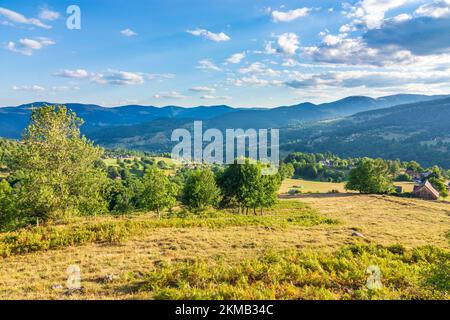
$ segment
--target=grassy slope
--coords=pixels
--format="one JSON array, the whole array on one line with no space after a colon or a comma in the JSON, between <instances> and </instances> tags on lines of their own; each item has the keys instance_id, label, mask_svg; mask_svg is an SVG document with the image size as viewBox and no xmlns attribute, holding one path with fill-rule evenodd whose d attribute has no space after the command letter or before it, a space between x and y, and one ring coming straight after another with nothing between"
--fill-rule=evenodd
<instances>
[{"instance_id":1,"label":"grassy slope","mask_svg":"<svg viewBox=\"0 0 450 320\"><path fill-rule=\"evenodd\" d=\"M325 182L311 181L300 179L285 179L280 189L280 193L287 193L291 189L297 189L304 193L326 193L332 190L337 190L341 193L346 193L345 187L345 183L333 183ZM414 184L413 182L395 182L394 185L403 187L403 192L412 192Z\"/></svg>"},{"instance_id":2,"label":"grassy slope","mask_svg":"<svg viewBox=\"0 0 450 320\"><path fill-rule=\"evenodd\" d=\"M187 218L193 223L179 223L176 217L159 222L151 215L118 219L142 222L148 227L137 228L118 244L101 242L12 256L1 260L0 279L0 298L87 299L96 298L103 299L184 297L191 298L205 297L266 298L368 298L361 279L365 272L359 270L356 282L349 283L348 275L318 274L302 270L297 276L308 282L309 286L297 285L281 282L258 295L258 287L266 281L238 286L217 287L216 279L207 279L206 287L186 289L173 288L170 278L184 268L198 274L211 268L211 274L226 274L230 276L242 267L242 263L252 265L249 272L273 273L286 278L286 261L291 261L290 255L306 264L329 264L328 259L341 266L364 268L373 262L406 272L392 277L405 277L409 283L418 284L416 274L419 267L414 264L397 265L383 254L369 254L356 260L352 258L346 262L326 256L320 258L309 256L300 259L297 255L310 250L325 255L330 254L344 245L373 243L387 245L401 243L408 248L431 244L449 250L449 243L446 237L450 224L450 204L389 197L350 195L308 195L300 200L283 201L263 220L240 216L230 220L220 214L201 219L209 222L204 225L197 223L195 218ZM84 293L66 296L63 289L51 289L55 285L65 285L67 267L71 264L78 264L81 268ZM258 261L266 258L276 251L282 265L266 272L261 271L273 264L269 258L268 265L253 265ZM389 290L379 296L386 298L407 298L409 290L416 290L414 286L399 291ZM329 289L327 284L341 281L348 286L360 286L350 295L345 295L347 288ZM74 222L75 224L108 223L116 220L109 217L102 217L94 220ZM196 283L188 272L179 280L189 287ZM323 223L322 216L337 220L339 224ZM351 236L354 229L364 234L367 239ZM118 276L111 282L104 281L104 277L110 274ZM320 223L310 223L311 215L319 219ZM163 277L157 281L153 278L159 274ZM423 293L420 297L426 297L428 293ZM198 259L198 263L191 262Z\"/></svg>"}]
</instances>

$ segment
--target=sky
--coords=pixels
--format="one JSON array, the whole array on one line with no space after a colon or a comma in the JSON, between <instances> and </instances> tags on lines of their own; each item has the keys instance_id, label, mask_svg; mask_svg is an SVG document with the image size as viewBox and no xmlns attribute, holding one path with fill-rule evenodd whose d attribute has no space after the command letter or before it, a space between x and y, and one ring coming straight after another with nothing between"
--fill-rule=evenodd
<instances>
[{"instance_id":1,"label":"sky","mask_svg":"<svg viewBox=\"0 0 450 320\"><path fill-rule=\"evenodd\" d=\"M169 105L191 106L224 104L237 107L271 107L296 104L307 101L316 103L333 101L350 95L382 96L400 93L431 94L450 94L450 0L397 0L325 1L208 0L145 0L70 0L0 0L0 106L10 106L39 101L66 103L73 102L97 104L109 107L132 104L162 106ZM72 4L79 8L79 20L73 9Z\"/></svg>"}]
</instances>

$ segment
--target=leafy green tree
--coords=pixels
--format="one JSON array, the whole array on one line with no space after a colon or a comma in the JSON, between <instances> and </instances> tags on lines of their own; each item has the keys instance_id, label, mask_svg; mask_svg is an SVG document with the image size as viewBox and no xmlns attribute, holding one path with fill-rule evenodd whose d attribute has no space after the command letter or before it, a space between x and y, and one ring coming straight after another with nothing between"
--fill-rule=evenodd
<instances>
[{"instance_id":1,"label":"leafy green tree","mask_svg":"<svg viewBox=\"0 0 450 320\"><path fill-rule=\"evenodd\" d=\"M106 211L106 203L102 195L102 190L106 182L106 173L95 165L102 155L103 150L92 143L80 134L80 127L84 122L71 111L69 111L63 106L47 106L33 109L30 123L24 133L22 146L15 155L12 167L14 176L21 177L15 185L18 196L18 207L23 215L31 220L38 218L44 220L62 218L73 214L78 215L89 215L102 213Z\"/></svg>"},{"instance_id":2,"label":"leafy green tree","mask_svg":"<svg viewBox=\"0 0 450 320\"><path fill-rule=\"evenodd\" d=\"M411 170L416 173L420 173L424 171L424 170L420 164L418 162L414 161L409 161L411 162L407 163L406 169Z\"/></svg>"},{"instance_id":3,"label":"leafy green tree","mask_svg":"<svg viewBox=\"0 0 450 320\"><path fill-rule=\"evenodd\" d=\"M168 209L171 210L176 203L176 197L178 193L178 186L173 182L159 169L152 169L147 171L143 178L143 192L140 199L142 207L145 209L156 211L160 219L162 210Z\"/></svg>"},{"instance_id":4,"label":"leafy green tree","mask_svg":"<svg viewBox=\"0 0 450 320\"><path fill-rule=\"evenodd\" d=\"M13 193L13 189L6 180L0 180L0 230L6 230L16 217L16 211L14 206Z\"/></svg>"},{"instance_id":5,"label":"leafy green tree","mask_svg":"<svg viewBox=\"0 0 450 320\"><path fill-rule=\"evenodd\" d=\"M289 179L293 177L295 173L295 169L292 163L290 163L284 164L286 163L281 163L279 170L280 176L282 180Z\"/></svg>"},{"instance_id":6,"label":"leafy green tree","mask_svg":"<svg viewBox=\"0 0 450 320\"><path fill-rule=\"evenodd\" d=\"M217 205L220 199L220 190L217 185L214 174L210 169L199 169L198 170L194 170L189 173L183 188L183 193L182 202L191 209L198 210L203 210L209 207L213 207Z\"/></svg>"},{"instance_id":7,"label":"leafy green tree","mask_svg":"<svg viewBox=\"0 0 450 320\"><path fill-rule=\"evenodd\" d=\"M365 194L381 194L388 193L393 191L393 186L389 174L389 168L385 161L381 159L375 159L363 158L358 164L356 168L351 170L348 182L345 187L348 190L355 190Z\"/></svg>"},{"instance_id":8,"label":"leafy green tree","mask_svg":"<svg viewBox=\"0 0 450 320\"><path fill-rule=\"evenodd\" d=\"M121 176L117 167L113 166L109 166L107 169L107 174L109 179L116 179L121 177Z\"/></svg>"},{"instance_id":9,"label":"leafy green tree","mask_svg":"<svg viewBox=\"0 0 450 320\"><path fill-rule=\"evenodd\" d=\"M230 165L222 172L218 178L218 183L222 191L223 197L222 206L237 206L241 211L246 210L247 214L249 209L252 209L255 214L258 207L262 213L263 208L270 207L276 203L277 193L281 183L280 174L270 175L262 175L262 167L260 163L251 163L247 158L244 164L235 163Z\"/></svg>"},{"instance_id":10,"label":"leafy green tree","mask_svg":"<svg viewBox=\"0 0 450 320\"><path fill-rule=\"evenodd\" d=\"M109 211L113 212L122 213L126 213L138 209L140 204L140 198L143 191L143 186L142 182L138 178L131 177L126 180L118 179L110 180L107 187L105 191L105 198L107 199Z\"/></svg>"},{"instance_id":11,"label":"leafy green tree","mask_svg":"<svg viewBox=\"0 0 450 320\"><path fill-rule=\"evenodd\" d=\"M438 178L434 176L433 176L428 179L428 180L439 192L441 196L445 198L449 196L448 190L445 184L445 180L441 178Z\"/></svg>"}]
</instances>

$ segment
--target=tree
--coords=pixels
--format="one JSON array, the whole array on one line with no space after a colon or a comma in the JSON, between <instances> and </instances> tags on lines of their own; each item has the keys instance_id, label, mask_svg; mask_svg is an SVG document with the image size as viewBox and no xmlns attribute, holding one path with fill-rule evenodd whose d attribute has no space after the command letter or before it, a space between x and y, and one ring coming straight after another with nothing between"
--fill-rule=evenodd
<instances>
[{"instance_id":1,"label":"tree","mask_svg":"<svg viewBox=\"0 0 450 320\"><path fill-rule=\"evenodd\" d=\"M184 185L182 201L184 205L188 206L190 209L199 210L203 210L208 207L213 207L217 205L220 199L220 190L217 186L214 174L210 169L199 169L191 171L188 175Z\"/></svg>"},{"instance_id":2,"label":"tree","mask_svg":"<svg viewBox=\"0 0 450 320\"><path fill-rule=\"evenodd\" d=\"M356 190L361 193L370 194L372 193L379 194L387 193L393 191L393 186L390 178L389 177L389 168L385 161L381 159L375 159L363 158L358 164L356 168L351 170L349 174L349 180L345 187L348 190Z\"/></svg>"},{"instance_id":3,"label":"tree","mask_svg":"<svg viewBox=\"0 0 450 320\"><path fill-rule=\"evenodd\" d=\"M116 179L120 177L121 177L119 171L117 167L113 166L108 166L107 170L107 174L109 179Z\"/></svg>"},{"instance_id":4,"label":"tree","mask_svg":"<svg viewBox=\"0 0 450 320\"><path fill-rule=\"evenodd\" d=\"M416 173L420 173L424 171L424 170L418 162L414 161L410 161L405 168L412 171Z\"/></svg>"},{"instance_id":5,"label":"tree","mask_svg":"<svg viewBox=\"0 0 450 320\"><path fill-rule=\"evenodd\" d=\"M62 218L73 214L78 215L90 215L106 212L106 203L102 195L102 190L106 182L106 173L95 165L104 152L80 134L80 127L84 122L71 111L69 111L63 106L46 106L33 110L30 123L24 133L22 146L14 156L14 160L12 165L13 175L21 178L15 185L18 196L18 205L22 214L31 220L39 218L44 220Z\"/></svg>"},{"instance_id":6,"label":"tree","mask_svg":"<svg viewBox=\"0 0 450 320\"><path fill-rule=\"evenodd\" d=\"M5 230L15 218L15 211L13 197L13 189L6 180L0 180L0 230Z\"/></svg>"},{"instance_id":7,"label":"tree","mask_svg":"<svg viewBox=\"0 0 450 320\"><path fill-rule=\"evenodd\" d=\"M295 173L295 169L292 163L286 163L288 164L282 163L281 164L279 170L280 175L282 180L287 179L289 179L293 177Z\"/></svg>"},{"instance_id":8,"label":"tree","mask_svg":"<svg viewBox=\"0 0 450 320\"><path fill-rule=\"evenodd\" d=\"M161 211L166 209L170 209L174 206L176 202L176 198L178 191L177 185L169 180L169 179L161 170L157 169L152 169L147 171L143 178L143 190L140 201L143 208L156 211L160 219L161 215Z\"/></svg>"},{"instance_id":9,"label":"tree","mask_svg":"<svg viewBox=\"0 0 450 320\"><path fill-rule=\"evenodd\" d=\"M218 178L218 182L223 194L223 198L222 205L227 206L238 206L240 210L246 209L247 214L249 209L253 209L253 211L256 215L256 208L259 208L262 215L262 210L275 204L277 199L277 192L281 183L280 174L270 175L262 175L262 165L259 163L252 163L246 158L245 163L241 164L235 163L228 166Z\"/></svg>"},{"instance_id":10,"label":"tree","mask_svg":"<svg viewBox=\"0 0 450 320\"><path fill-rule=\"evenodd\" d=\"M140 197L143 191L143 186L141 181L137 178L131 176L126 180L118 179L114 180L110 180L107 187L105 191L105 198L107 199L109 211L113 212L124 213L132 211L138 208L140 203Z\"/></svg>"},{"instance_id":11,"label":"tree","mask_svg":"<svg viewBox=\"0 0 450 320\"><path fill-rule=\"evenodd\" d=\"M447 188L445 184L445 180L442 178L438 178L434 176L433 176L428 179L428 180L433 186L436 190L438 190L441 196L445 198L448 197L449 194Z\"/></svg>"}]
</instances>

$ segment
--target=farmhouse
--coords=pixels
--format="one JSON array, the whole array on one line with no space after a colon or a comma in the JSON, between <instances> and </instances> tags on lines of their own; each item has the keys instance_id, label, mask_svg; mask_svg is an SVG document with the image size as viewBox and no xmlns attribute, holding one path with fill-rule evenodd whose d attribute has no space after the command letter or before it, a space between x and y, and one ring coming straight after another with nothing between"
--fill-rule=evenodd
<instances>
[{"instance_id":1,"label":"farmhouse","mask_svg":"<svg viewBox=\"0 0 450 320\"><path fill-rule=\"evenodd\" d=\"M414 186L414 190L413 191L414 197L426 200L438 200L440 196L439 191L436 190L431 184L428 180L426 182L420 185L418 185Z\"/></svg>"}]
</instances>

